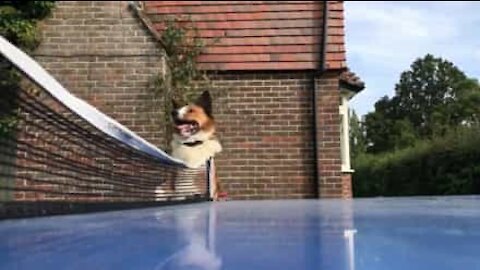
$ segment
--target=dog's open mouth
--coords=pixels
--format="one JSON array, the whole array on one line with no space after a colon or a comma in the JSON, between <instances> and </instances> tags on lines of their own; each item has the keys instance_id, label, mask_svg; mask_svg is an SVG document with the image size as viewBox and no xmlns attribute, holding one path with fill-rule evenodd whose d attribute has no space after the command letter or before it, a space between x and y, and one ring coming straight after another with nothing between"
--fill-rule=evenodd
<instances>
[{"instance_id":1,"label":"dog's open mouth","mask_svg":"<svg viewBox=\"0 0 480 270\"><path fill-rule=\"evenodd\" d=\"M177 132L183 137L187 137L191 136L197 132L199 131L199 126L198 122L191 120L180 120L176 119L174 123L174 126Z\"/></svg>"}]
</instances>

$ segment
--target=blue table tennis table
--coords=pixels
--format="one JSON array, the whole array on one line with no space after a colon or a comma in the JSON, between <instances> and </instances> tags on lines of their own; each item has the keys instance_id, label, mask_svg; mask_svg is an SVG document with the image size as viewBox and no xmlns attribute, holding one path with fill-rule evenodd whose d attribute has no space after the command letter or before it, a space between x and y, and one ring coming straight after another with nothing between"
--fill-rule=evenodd
<instances>
[{"instance_id":1,"label":"blue table tennis table","mask_svg":"<svg viewBox=\"0 0 480 270\"><path fill-rule=\"evenodd\" d=\"M473 196L452 197L381 198L345 200L234 201L217 203L205 203L90 214L59 216L13 220L0 221L0 269L246 269L354 269L358 270L395 269L480 269L480 197Z\"/></svg>"}]
</instances>

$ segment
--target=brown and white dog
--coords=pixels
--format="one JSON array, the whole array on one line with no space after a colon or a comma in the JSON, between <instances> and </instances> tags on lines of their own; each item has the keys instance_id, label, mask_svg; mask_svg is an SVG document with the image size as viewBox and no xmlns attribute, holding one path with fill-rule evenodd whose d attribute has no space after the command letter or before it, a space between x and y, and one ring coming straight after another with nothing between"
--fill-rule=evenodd
<instances>
[{"instance_id":1,"label":"brown and white dog","mask_svg":"<svg viewBox=\"0 0 480 270\"><path fill-rule=\"evenodd\" d=\"M215 122L212 113L212 98L207 90L194 102L180 107L176 101L172 100L173 106L172 117L174 125L174 129L173 138L171 143L172 151L171 156L182 161L190 168L198 168L206 164L207 160L213 157L218 153L222 151L221 145L215 137ZM213 199L217 199L219 191L219 184L217 179L213 176Z\"/></svg>"}]
</instances>

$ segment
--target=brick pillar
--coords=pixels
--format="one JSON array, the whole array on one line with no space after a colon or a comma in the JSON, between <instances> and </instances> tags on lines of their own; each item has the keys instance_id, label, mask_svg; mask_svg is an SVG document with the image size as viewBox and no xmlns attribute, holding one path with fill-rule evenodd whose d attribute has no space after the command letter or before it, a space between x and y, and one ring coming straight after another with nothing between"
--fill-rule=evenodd
<instances>
[{"instance_id":1,"label":"brick pillar","mask_svg":"<svg viewBox=\"0 0 480 270\"><path fill-rule=\"evenodd\" d=\"M339 113L340 98L339 79L339 72L327 72L315 78L316 104L316 146L318 194L320 198L340 198L351 197L351 183L343 177L341 169L340 129L341 120Z\"/></svg>"},{"instance_id":2,"label":"brick pillar","mask_svg":"<svg viewBox=\"0 0 480 270\"><path fill-rule=\"evenodd\" d=\"M345 198L352 198L353 194L352 187L352 174L350 173L342 173L342 189L343 189L342 193L342 197Z\"/></svg>"}]
</instances>

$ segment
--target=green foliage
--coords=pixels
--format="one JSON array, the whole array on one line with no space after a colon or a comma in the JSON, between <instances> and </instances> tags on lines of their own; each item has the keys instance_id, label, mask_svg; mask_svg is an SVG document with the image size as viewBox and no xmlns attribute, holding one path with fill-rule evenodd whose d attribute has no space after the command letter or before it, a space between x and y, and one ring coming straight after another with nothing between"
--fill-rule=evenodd
<instances>
[{"instance_id":1,"label":"green foliage","mask_svg":"<svg viewBox=\"0 0 480 270\"><path fill-rule=\"evenodd\" d=\"M480 87L477 81L469 78L451 62L431 55L416 60L411 66L410 70L403 72L395 88L395 96L391 98L384 97L375 104L375 111L366 115L364 124L366 137L369 144L368 152L377 153L396 150L413 145L416 140L430 139L444 135L451 130L464 126L473 125L479 123L480 109Z\"/></svg>"},{"instance_id":2,"label":"green foliage","mask_svg":"<svg viewBox=\"0 0 480 270\"><path fill-rule=\"evenodd\" d=\"M14 130L18 122L18 118L12 115L10 115L8 116L0 117L0 138L3 138L9 136Z\"/></svg>"},{"instance_id":3,"label":"green foliage","mask_svg":"<svg viewBox=\"0 0 480 270\"><path fill-rule=\"evenodd\" d=\"M350 127L349 129L350 133L349 135L350 141L350 145L351 157L353 158L363 153L365 153L367 146L365 138L365 134L364 127L357 115L355 111L352 110L349 119L349 123Z\"/></svg>"},{"instance_id":4,"label":"green foliage","mask_svg":"<svg viewBox=\"0 0 480 270\"><path fill-rule=\"evenodd\" d=\"M165 50L166 58L167 70L164 75L160 75L155 78L156 91L162 94L168 93L169 97L184 101L191 99L196 92L193 86L194 82L209 80L204 72L198 69L196 64L197 58L204 48L204 44L202 40L198 38L197 30L194 26L194 22L185 23L184 19L174 18L167 17L165 22L166 26L161 36L161 42Z\"/></svg>"},{"instance_id":5,"label":"green foliage","mask_svg":"<svg viewBox=\"0 0 480 270\"><path fill-rule=\"evenodd\" d=\"M54 1L0 1L0 34L13 43L25 50L33 50L39 43L39 38L37 32L37 22L46 17L54 6Z\"/></svg>"},{"instance_id":6,"label":"green foliage","mask_svg":"<svg viewBox=\"0 0 480 270\"><path fill-rule=\"evenodd\" d=\"M47 16L50 12L54 5L54 1L0 1L0 34L14 44L26 51L30 51L36 48L39 43L39 36L37 33L37 22ZM4 60L0 60L0 100L3 101L1 105L2 109L0 112L0 138L11 134L18 123L15 110L14 105L10 103L4 103L15 99L6 96L11 95L11 90L17 88L20 81L20 77L17 72L10 67Z\"/></svg>"},{"instance_id":7,"label":"green foliage","mask_svg":"<svg viewBox=\"0 0 480 270\"><path fill-rule=\"evenodd\" d=\"M470 128L464 128L449 133L445 136L431 140L417 141L413 146L400 150L382 154L360 154L353 161L355 172L353 178L354 195L358 197L367 196L400 196L425 195L480 194L480 147L479 126Z\"/></svg>"},{"instance_id":8,"label":"green foliage","mask_svg":"<svg viewBox=\"0 0 480 270\"><path fill-rule=\"evenodd\" d=\"M480 111L480 86L477 80L469 78L451 62L431 55L427 55L412 64L409 70L402 73L395 87L395 94L392 98L384 97L375 103L375 111L366 115L362 126L366 149L363 154L358 146L352 161L355 172L353 176L353 187L355 196L399 196L422 195L440 195L480 193Z\"/></svg>"},{"instance_id":9,"label":"green foliage","mask_svg":"<svg viewBox=\"0 0 480 270\"><path fill-rule=\"evenodd\" d=\"M11 135L15 128L18 123L18 120L16 116L15 104L11 101L15 100L14 94L15 92L11 89L16 89L20 80L20 76L16 71L9 69L0 67L0 132L0 139Z\"/></svg>"}]
</instances>

